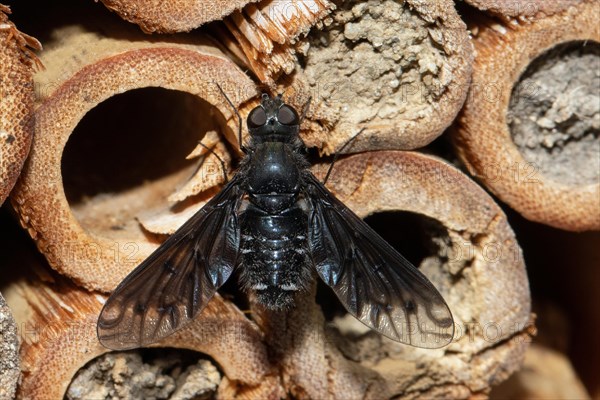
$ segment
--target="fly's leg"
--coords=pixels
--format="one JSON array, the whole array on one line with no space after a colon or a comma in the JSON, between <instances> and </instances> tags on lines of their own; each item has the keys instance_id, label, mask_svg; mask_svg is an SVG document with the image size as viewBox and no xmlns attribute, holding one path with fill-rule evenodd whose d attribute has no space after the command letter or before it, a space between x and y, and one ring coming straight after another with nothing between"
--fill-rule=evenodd
<instances>
[{"instance_id":1,"label":"fly's leg","mask_svg":"<svg viewBox=\"0 0 600 400\"><path fill-rule=\"evenodd\" d=\"M241 151L246 154L247 150L245 146L243 145L242 140L242 119L239 113L239 112L233 103L226 94L222 88L219 84L215 82L216 85L220 91L223 96L234 111L237 117L238 121L238 141Z\"/></svg>"},{"instance_id":2,"label":"fly's leg","mask_svg":"<svg viewBox=\"0 0 600 400\"><path fill-rule=\"evenodd\" d=\"M222 171L225 181L225 183L228 183L228 178L227 176L225 163L223 159L211 148L201 142L198 143L213 155L216 157L219 162L220 162Z\"/></svg>"},{"instance_id":3,"label":"fly's leg","mask_svg":"<svg viewBox=\"0 0 600 400\"><path fill-rule=\"evenodd\" d=\"M345 149L367 128L362 128L342 145L342 147L335 153L326 175L323 181L324 186L325 185L332 171L334 165L337 160L344 150Z\"/></svg>"}]
</instances>

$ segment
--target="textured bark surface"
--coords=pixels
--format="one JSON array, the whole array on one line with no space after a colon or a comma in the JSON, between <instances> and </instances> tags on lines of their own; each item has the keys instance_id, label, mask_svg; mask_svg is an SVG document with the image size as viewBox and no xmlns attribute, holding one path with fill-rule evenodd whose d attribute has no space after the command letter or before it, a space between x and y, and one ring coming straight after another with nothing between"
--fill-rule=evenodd
<instances>
[{"instance_id":1,"label":"textured bark surface","mask_svg":"<svg viewBox=\"0 0 600 400\"><path fill-rule=\"evenodd\" d=\"M19 31L9 19L10 9L0 3L0 205L3 203L16 182L30 147L33 131L32 115L34 96L33 80L32 76L34 67L38 61L31 49L39 50L41 46L37 40Z\"/></svg>"},{"instance_id":2,"label":"textured bark surface","mask_svg":"<svg viewBox=\"0 0 600 400\"><path fill-rule=\"evenodd\" d=\"M543 17L557 13L583 2L584 0L555 0L551 1L539 0L517 1L480 0L479 0L465 0L465 2L481 10L489 12L493 14L508 17Z\"/></svg>"},{"instance_id":3,"label":"textured bark surface","mask_svg":"<svg viewBox=\"0 0 600 400\"><path fill-rule=\"evenodd\" d=\"M585 2L562 13L528 23L503 25L492 20L475 22L473 28L477 33L474 40L477 55L469 98L459 118L453 137L458 154L473 175L502 200L529 219L563 229L578 231L600 229L600 213L598 207L600 188L597 177L597 151L600 141L597 105L599 101L598 92L592 88L597 82L597 76L583 85L590 85L590 93L586 89L580 94L587 99L578 107L574 100L580 96L567 88L582 90L575 68L594 70L593 65L598 63L597 48L600 41L600 29L597 24L600 14L597 2ZM527 85L533 73L536 77L535 85L519 92L520 85ZM571 47L570 56L565 55L563 45L571 42ZM569 58L570 71L564 71L565 57ZM563 54L557 61L557 52ZM573 170L574 166L586 171ZM571 156L577 160L567 160Z\"/></svg>"},{"instance_id":4,"label":"textured bark surface","mask_svg":"<svg viewBox=\"0 0 600 400\"><path fill-rule=\"evenodd\" d=\"M51 399L62 398L68 391L71 398L95 398L114 395L118 397L132 392L145 397L154 395L158 398L168 398L176 392L191 391L198 395L210 387L215 391L221 380L214 368L202 362L187 367L185 371L174 371L173 364L182 364L182 356L157 349L155 363L149 363L147 356L143 362L135 353L115 353L111 356L102 357L86 366L87 362L110 351L100 345L96 336L96 320L105 299L103 295L86 292L65 279L42 271L45 276L43 281L38 277L32 276L16 281L9 287L11 307L18 312L16 318L27 334L24 336L20 354L23 366L23 374L18 394L18 398L33 399ZM191 325L156 346L191 349L212 357L227 377L241 385L256 386L265 375L268 364L265 350L260 341L260 334L254 325L234 306L217 296ZM199 379L202 375L209 382L202 388ZM93 381L84 377L94 375Z\"/></svg>"},{"instance_id":5,"label":"textured bark surface","mask_svg":"<svg viewBox=\"0 0 600 400\"><path fill-rule=\"evenodd\" d=\"M141 3L129 0L102 0L106 7L117 13L124 19L138 25L145 33L172 33L189 31L208 22L221 19L222 23L211 24L211 28L219 37L220 44L229 49L247 65L261 81L271 83L284 72L290 74L295 67L296 43L299 37L305 35L314 25L321 26L321 22L335 7L334 3L328 0L293 1L283 0L247 0L204 2L197 0L182 0L166 2L147 2Z\"/></svg>"},{"instance_id":6,"label":"textured bark surface","mask_svg":"<svg viewBox=\"0 0 600 400\"><path fill-rule=\"evenodd\" d=\"M156 2L141 2L133 0L101 0L106 7L120 15L123 19L136 24L146 33L163 33L186 32L198 27L208 22L223 18L235 11L256 0L218 0L209 2L200 0L183 0Z\"/></svg>"}]
</instances>

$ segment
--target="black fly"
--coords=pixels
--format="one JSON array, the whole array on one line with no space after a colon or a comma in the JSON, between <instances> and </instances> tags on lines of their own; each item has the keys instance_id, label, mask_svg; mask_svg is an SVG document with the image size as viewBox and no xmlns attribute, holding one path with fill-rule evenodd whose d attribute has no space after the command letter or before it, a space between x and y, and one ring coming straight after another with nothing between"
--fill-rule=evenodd
<instances>
[{"instance_id":1,"label":"black fly","mask_svg":"<svg viewBox=\"0 0 600 400\"><path fill-rule=\"evenodd\" d=\"M272 98L263 93L262 102L248 115L247 124L251 138L238 171L219 193L168 239L121 283L107 301L99 317L97 331L100 342L110 349L127 349L151 344L178 330L198 315L225 281L237 270L243 289L255 293L259 302L269 309L292 308L297 294L308 288L316 273L336 294L349 313L371 328L394 340L419 347L436 348L448 344L453 338L453 321L451 313L443 298L426 277L340 201L307 169L309 165L304 155L304 144L299 136L300 119L296 110L282 101L280 96Z\"/></svg>"}]
</instances>

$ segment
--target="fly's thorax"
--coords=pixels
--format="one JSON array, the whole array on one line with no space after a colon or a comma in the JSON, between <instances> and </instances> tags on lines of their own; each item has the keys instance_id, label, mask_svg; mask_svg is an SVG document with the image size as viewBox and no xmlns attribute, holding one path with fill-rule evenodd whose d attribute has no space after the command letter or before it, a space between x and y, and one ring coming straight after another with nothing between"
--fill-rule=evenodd
<instances>
[{"instance_id":1,"label":"fly's thorax","mask_svg":"<svg viewBox=\"0 0 600 400\"><path fill-rule=\"evenodd\" d=\"M250 156L250 158L247 169L246 184L248 193L256 195L263 194L285 194L298 193L300 189L300 167L297 161L297 157L293 149L289 146L280 142L269 142L258 145Z\"/></svg>"},{"instance_id":2,"label":"fly's thorax","mask_svg":"<svg viewBox=\"0 0 600 400\"><path fill-rule=\"evenodd\" d=\"M298 200L298 193L284 194L255 194L249 193L249 202L256 207L265 213L271 215L280 213L291 207Z\"/></svg>"}]
</instances>

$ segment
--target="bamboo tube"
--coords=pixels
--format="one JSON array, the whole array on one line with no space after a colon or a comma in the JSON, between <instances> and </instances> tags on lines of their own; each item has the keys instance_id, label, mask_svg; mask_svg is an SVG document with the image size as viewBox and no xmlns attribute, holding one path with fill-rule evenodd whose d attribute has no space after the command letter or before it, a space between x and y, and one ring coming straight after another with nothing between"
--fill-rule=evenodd
<instances>
[{"instance_id":1,"label":"bamboo tube","mask_svg":"<svg viewBox=\"0 0 600 400\"><path fill-rule=\"evenodd\" d=\"M301 110L311 97L305 141L310 147L316 147L324 154L331 154L363 127L367 129L352 147L353 151L381 149L413 149L427 145L442 133L452 122L465 100L469 85L473 55L468 33L452 2L420 2L416 1L390 2L340 2L335 10L330 2L320 1L319 12L302 14L303 7L295 6L292 16L303 15L285 25L291 32L281 35L283 28L275 24L257 23L263 19L254 17L254 8L264 15L281 15L276 1L248 5L242 14L236 13L226 18L225 23L233 38L223 29L216 29L220 41L254 72L260 81L285 93L286 100ZM297 35L306 31L305 19L315 26L306 38Z\"/></svg>"},{"instance_id":2,"label":"bamboo tube","mask_svg":"<svg viewBox=\"0 0 600 400\"><path fill-rule=\"evenodd\" d=\"M31 115L32 115L34 92L32 76L34 67L40 65L38 59L32 51L41 49L40 43L34 38L19 31L6 15L10 13L9 7L0 4L0 206L4 201L16 182L30 147L33 130Z\"/></svg>"},{"instance_id":3,"label":"bamboo tube","mask_svg":"<svg viewBox=\"0 0 600 400\"><path fill-rule=\"evenodd\" d=\"M14 398L15 393L20 374L20 362L18 354L19 344L16 325L10 309L0 293L0 399L10 399Z\"/></svg>"},{"instance_id":4,"label":"bamboo tube","mask_svg":"<svg viewBox=\"0 0 600 400\"><path fill-rule=\"evenodd\" d=\"M403 210L422 215L432 245L419 267L441 291L453 312L456 324L456 339L446 348L435 350L416 349L383 338L350 318L325 318L323 312L333 307L330 303L315 304L314 293L308 293L288 315L265 313L251 303L250 318L245 317L232 302L217 296L190 326L169 337L156 346L193 349L211 356L224 373L217 390L220 398L257 398L294 396L301 398L355 398L426 397L465 398L488 393L490 385L500 382L518 368L528 344L531 326L528 284L520 249L502 211L485 192L459 171L438 159L415 153L387 151L354 155L338 161L331 177L331 189L350 207L363 217L370 214ZM25 335L21 352L25 371L19 391L21 398L61 398L79 368L84 373L98 363L91 360L107 351L98 344L95 334L95 322L105 296L87 292L43 267L36 268L36 277L15 280L7 287L7 299ZM105 364L103 377L120 371ZM321 176L327 165L321 164L314 169ZM17 255L14 259L22 263L28 257ZM394 237L403 228L394 226ZM415 235L415 226L410 226L410 235Z\"/></svg>"},{"instance_id":5,"label":"bamboo tube","mask_svg":"<svg viewBox=\"0 0 600 400\"><path fill-rule=\"evenodd\" d=\"M225 29L215 28L221 42L233 52L239 55L244 62L256 75L261 82L271 85L282 73L291 74L296 67L296 55L300 47L305 46L303 38L312 27L321 28L326 18L335 7L334 3L328 0L295 1L265 0L257 3L248 4L243 10L237 11L224 19ZM233 40L228 36L233 36Z\"/></svg>"},{"instance_id":6,"label":"bamboo tube","mask_svg":"<svg viewBox=\"0 0 600 400\"><path fill-rule=\"evenodd\" d=\"M600 334L600 314L596 312L598 305L597 289L600 285L600 272L597 267L600 263L598 244L600 240L600 231L595 231L575 233L556 229L540 224L532 223L517 215L510 216L511 226L517 234L520 246L526 251L525 259L529 279L537 288L532 294L533 311L536 316L537 335L533 342L566 355L586 387L592 399L600 396L600 382L597 378L600 374L600 348L595 345Z\"/></svg>"},{"instance_id":7,"label":"bamboo tube","mask_svg":"<svg viewBox=\"0 0 600 400\"><path fill-rule=\"evenodd\" d=\"M137 24L145 33L164 33L187 32L208 22L221 19L235 11L256 0L217 0L210 3L196 0L182 0L163 2L143 2L128 0L102 0L103 4L109 9L128 21Z\"/></svg>"},{"instance_id":8,"label":"bamboo tube","mask_svg":"<svg viewBox=\"0 0 600 400\"><path fill-rule=\"evenodd\" d=\"M502 211L485 192L457 170L434 158L416 153L384 151L354 155L338 162L329 185L336 195L362 217L375 213L403 210L433 219L440 225L426 234L446 233L432 240L438 250L423 260L420 267L441 291L453 312L457 328L456 340L445 349L426 351L392 342L375 334L360 336L357 332L365 332L364 327L355 327L350 317L350 329L341 321L333 328L324 326L322 311L327 305L317 305L311 301L302 302L288 316L278 316L256 310L258 323L264 330L272 353L280 355L279 366L288 377L284 381L287 392L307 398L433 398L465 398L489 392L489 387L505 379L518 368L528 344L528 330L531 326L529 290L520 249ZM403 227L391 227L391 219L385 218L394 238Z\"/></svg>"},{"instance_id":9,"label":"bamboo tube","mask_svg":"<svg viewBox=\"0 0 600 400\"><path fill-rule=\"evenodd\" d=\"M37 276L23 277L9 285L9 302L14 310L18 310L17 321L22 330L20 355L23 367L23 374L17 396L22 399L48 399L63 398L68 387L78 371L90 361L110 351L99 344L96 335L96 320L105 299L103 295L88 292L77 287L67 280L38 266ZM260 332L234 305L217 296L193 323L155 346L189 349L207 354L215 360L229 379L236 382L239 391L243 389L260 396L265 396L278 388L268 376L270 366ZM79 385L76 392L85 393L84 397L98 397L97 385L92 380ZM121 382L121 386L126 387L135 381L132 376L130 381ZM105 375L102 377L108 381L110 375L104 366Z\"/></svg>"},{"instance_id":10,"label":"bamboo tube","mask_svg":"<svg viewBox=\"0 0 600 400\"><path fill-rule=\"evenodd\" d=\"M224 24L217 24L211 27L217 34L222 45L229 48L248 65L261 81L272 83L282 72L291 73L295 67L295 43L300 36L306 34L310 28L320 23L336 5L328 0L295 1L269 0L258 1L254 0L218 1L210 5L196 1L182 0L174 2L152 3L141 3L129 0L102 0L105 6L120 15L123 19L136 24L146 33L165 33L186 32L212 21L223 20Z\"/></svg>"},{"instance_id":11,"label":"bamboo tube","mask_svg":"<svg viewBox=\"0 0 600 400\"><path fill-rule=\"evenodd\" d=\"M47 43L43 59L47 69L36 75L36 83L41 89L40 103L35 113L36 136L31 154L12 200L22 222L54 268L90 289L109 291L156 247L159 238L142 229L136 219L142 211L155 217L181 215L183 210L200 206L203 196L194 196L175 211L165 199L196 172L206 175L207 171L185 161L185 156L196 147L204 132L223 131L231 141L236 141L237 122L232 110L216 86L220 84L232 101L238 106L255 93L252 82L216 49L200 37L190 37L187 43L180 37L162 37L158 40L149 40L134 28L121 25L111 27L108 22L98 19L104 30L95 30L92 23L61 26L54 31L56 42ZM151 90L144 96L135 96L134 89L157 87L179 92ZM150 163L137 155L137 160L141 165L126 162L138 153L155 157ZM181 196L185 197L209 188L196 185ZM113 119L118 125L95 128ZM222 178L220 166L211 173ZM101 108L113 101L116 108ZM215 180L206 180L207 186L214 185ZM102 190L115 193L102 195ZM76 129L79 135L70 137ZM232 118L231 127L226 122Z\"/></svg>"},{"instance_id":12,"label":"bamboo tube","mask_svg":"<svg viewBox=\"0 0 600 400\"><path fill-rule=\"evenodd\" d=\"M600 229L600 211L597 204L600 194L600 172L598 145L598 111L593 109L598 102L598 93L594 93L598 78L590 64L597 64L600 32L597 22L600 17L600 11L596 2L586 2L551 17L536 19L533 23L504 25L493 22L474 24L475 44L477 55L470 95L454 131L453 140L460 157L471 173L496 195L528 219L563 229L577 231Z\"/></svg>"},{"instance_id":13,"label":"bamboo tube","mask_svg":"<svg viewBox=\"0 0 600 400\"><path fill-rule=\"evenodd\" d=\"M483 11L489 12L495 15L506 17L539 17L548 16L565 10L572 6L575 6L586 0L559 0L549 1L539 0L517 1L478 0L465 0L465 2Z\"/></svg>"},{"instance_id":14,"label":"bamboo tube","mask_svg":"<svg viewBox=\"0 0 600 400\"><path fill-rule=\"evenodd\" d=\"M492 392L491 399L523 398L587 399L591 398L567 357L561 353L538 344L533 344L526 353L523 368L510 378L506 383L501 385Z\"/></svg>"},{"instance_id":15,"label":"bamboo tube","mask_svg":"<svg viewBox=\"0 0 600 400\"><path fill-rule=\"evenodd\" d=\"M108 354L109 350L101 346L96 335L96 322L106 296L97 292L89 292L77 286L70 280L52 270L27 236L19 227L0 214L3 229L0 233L0 251L3 255L0 274L0 286L16 322L15 342L21 341L21 348L15 347L12 352L20 354L22 377L16 370L19 383L17 399L62 399L73 380L72 390L69 394L81 399L106 397L105 389L121 390L125 393L133 387L151 393L152 388L160 388L161 382L151 380L146 388L139 388L139 381L148 383L148 374L166 379L178 373L168 366L177 356L166 354L160 348L188 349L210 356L220 369L239 389L255 394L255 398L265 398L276 388L260 330L232 303L217 294L201 315L187 327L154 346L158 355L164 361L161 369L167 372L153 374L140 366L129 376L123 365L123 358L131 356L132 352ZM202 379L197 373L186 376L181 373L175 385L182 390L198 389L198 381ZM88 372L100 361L105 361L95 372L95 379L78 379L77 372L89 362ZM133 397L150 397L132 393ZM220 378L219 384L225 385Z\"/></svg>"},{"instance_id":16,"label":"bamboo tube","mask_svg":"<svg viewBox=\"0 0 600 400\"><path fill-rule=\"evenodd\" d=\"M323 29L313 31L302 44L302 52L296 74L279 82L284 86L290 87L288 97L295 96L300 107L312 95L311 107L307 116L310 132L305 141L326 154L332 153L362 128L366 128L352 147L352 151L383 149L413 149L425 146L441 134L452 122L465 100L471 75L472 47L466 27L455 9L452 1L423 2L410 0L402 2L391 1L379 2L343 2L331 15Z\"/></svg>"}]
</instances>

